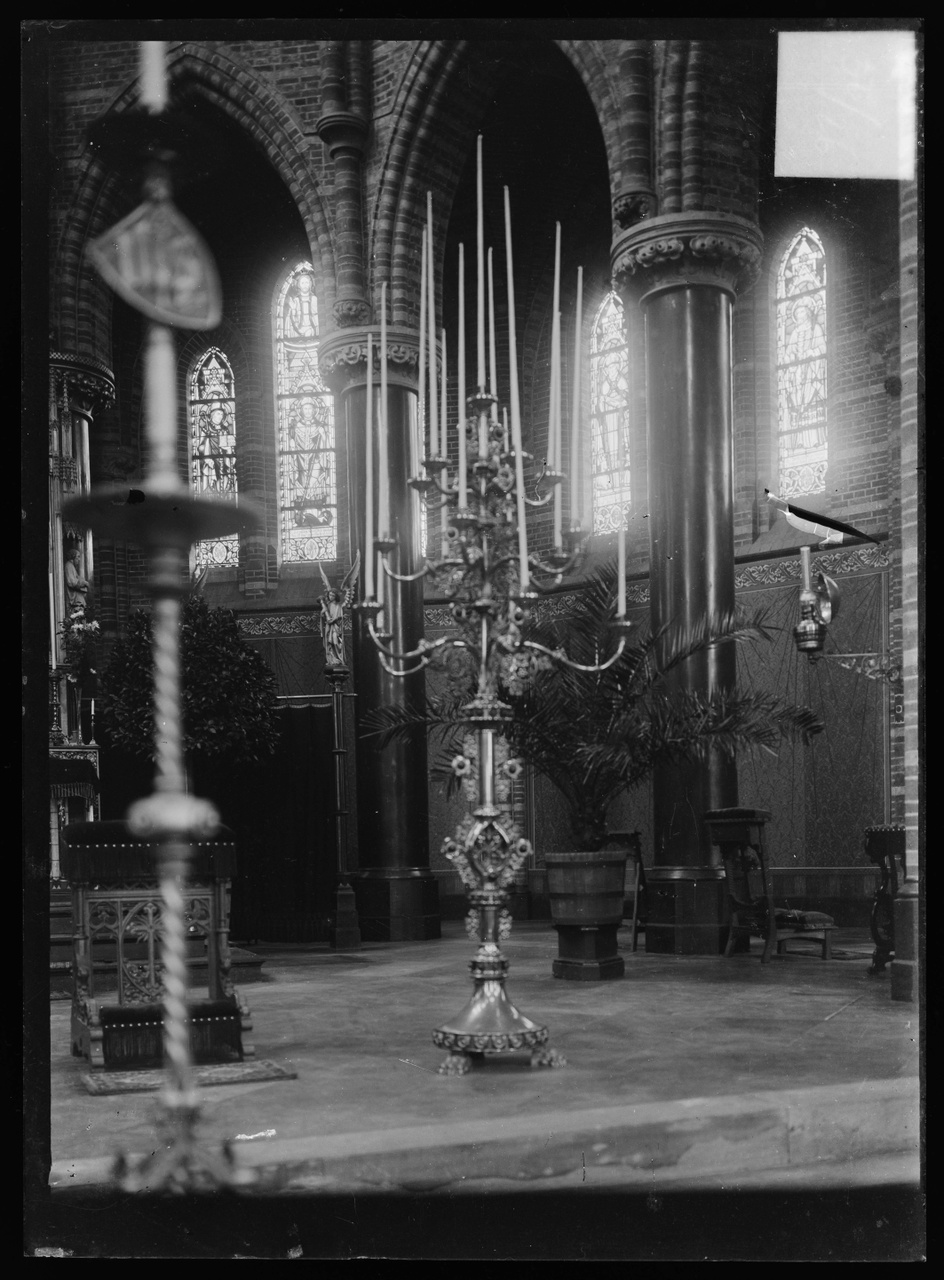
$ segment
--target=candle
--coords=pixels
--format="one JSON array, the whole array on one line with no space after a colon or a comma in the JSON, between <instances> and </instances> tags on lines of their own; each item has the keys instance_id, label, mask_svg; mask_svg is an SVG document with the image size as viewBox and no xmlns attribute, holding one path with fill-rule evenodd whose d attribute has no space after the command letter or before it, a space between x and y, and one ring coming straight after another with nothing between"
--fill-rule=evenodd
<instances>
[{"instance_id":1,"label":"candle","mask_svg":"<svg viewBox=\"0 0 944 1280\"><path fill-rule=\"evenodd\" d=\"M485 385L485 335L484 268L484 235L482 137L480 133L477 139L477 164L476 185L477 207L477 350L478 364L477 368L478 386L483 389Z\"/></svg>"},{"instance_id":2,"label":"candle","mask_svg":"<svg viewBox=\"0 0 944 1280\"><path fill-rule=\"evenodd\" d=\"M525 518L523 455L517 368L512 246L509 193L506 185L504 192L508 310L509 316L509 356L512 441L515 453L517 515L518 529L519 573L520 592L526 592L530 585Z\"/></svg>"},{"instance_id":3,"label":"candle","mask_svg":"<svg viewBox=\"0 0 944 1280\"><path fill-rule=\"evenodd\" d=\"M381 356L380 373L381 381L380 396L381 404L379 430L378 485L379 502L378 529L379 536L383 539L388 538L390 533L389 518L388 438L387 355L386 294L387 283L383 282L381 292Z\"/></svg>"},{"instance_id":4,"label":"candle","mask_svg":"<svg viewBox=\"0 0 944 1280\"><path fill-rule=\"evenodd\" d=\"M509 427L508 418L508 411L507 407L503 407L503 448L505 454L509 453L510 449Z\"/></svg>"},{"instance_id":5,"label":"candle","mask_svg":"<svg viewBox=\"0 0 944 1280\"><path fill-rule=\"evenodd\" d=\"M620 495L619 512L617 578L618 576L618 593L617 616L621 618L625 617L626 607L626 581L625 514L622 496L623 475L625 466L625 444L623 423L618 420L618 447L617 451L618 471L618 491Z\"/></svg>"},{"instance_id":6,"label":"candle","mask_svg":"<svg viewBox=\"0 0 944 1280\"><path fill-rule=\"evenodd\" d=\"M559 475L561 468L561 401L560 352L560 311L554 313L551 343L551 390L549 411L548 446L550 468ZM558 481L554 487L554 516L553 535L555 548L562 548L562 498L561 485Z\"/></svg>"},{"instance_id":7,"label":"candle","mask_svg":"<svg viewBox=\"0 0 944 1280\"><path fill-rule=\"evenodd\" d=\"M48 576L49 582L50 631L50 662L51 668L54 672L57 666L56 657L57 644L56 627L56 616L54 582L53 574L51 571Z\"/></svg>"},{"instance_id":8,"label":"candle","mask_svg":"<svg viewBox=\"0 0 944 1280\"><path fill-rule=\"evenodd\" d=\"M550 403L548 434L548 462L552 469L559 470L559 464L556 432L559 425L559 413L555 412L555 406L559 405L560 385L560 349L559 326L560 288L560 257L561 225L556 222L552 310L552 329L550 363L550 380L552 392Z\"/></svg>"},{"instance_id":9,"label":"candle","mask_svg":"<svg viewBox=\"0 0 944 1280\"><path fill-rule=\"evenodd\" d=\"M440 456L444 459L448 458L447 424L447 349L446 330L442 328L441 333L442 368L440 427ZM447 503L444 499L441 509L441 531L443 550L444 555L448 546L446 536L448 521ZM441 482L445 490L448 477L445 466L441 471Z\"/></svg>"},{"instance_id":10,"label":"candle","mask_svg":"<svg viewBox=\"0 0 944 1280\"><path fill-rule=\"evenodd\" d=\"M490 247L488 253L489 335L489 390L493 400L491 407L491 418L493 422L498 422L497 385L497 371L495 325L494 304L493 252ZM484 453L480 446L480 454Z\"/></svg>"},{"instance_id":11,"label":"candle","mask_svg":"<svg viewBox=\"0 0 944 1280\"><path fill-rule=\"evenodd\" d=\"M427 194L427 245L428 261L427 278L428 302L427 317L429 341L430 416L430 445L433 456L438 455L437 438L438 422L435 338L435 294L433 246L432 199L431 191Z\"/></svg>"},{"instance_id":12,"label":"candle","mask_svg":"<svg viewBox=\"0 0 944 1280\"><path fill-rule=\"evenodd\" d=\"M421 266L420 311L419 352L418 396L418 416L420 433L424 443L426 439L425 422L426 394L426 353L425 349L426 339L427 243L426 228L424 226L422 235ZM428 458L434 456L435 452L431 435L427 453Z\"/></svg>"},{"instance_id":13,"label":"candle","mask_svg":"<svg viewBox=\"0 0 944 1280\"><path fill-rule=\"evenodd\" d=\"M572 524L579 529L581 525L580 453L579 426L581 369L582 289L582 267L578 267L574 349L572 432L571 441L571 512Z\"/></svg>"},{"instance_id":14,"label":"candle","mask_svg":"<svg viewBox=\"0 0 944 1280\"><path fill-rule=\"evenodd\" d=\"M141 41L139 46L140 90L140 102L152 115L164 110L167 104L167 94L165 60L165 41Z\"/></svg>"},{"instance_id":15,"label":"candle","mask_svg":"<svg viewBox=\"0 0 944 1280\"><path fill-rule=\"evenodd\" d=\"M459 410L458 433L459 452L458 469L458 482L459 486L458 505L460 510L465 510L468 504L467 491L467 461L465 367L464 280L464 245L459 243L458 318L458 392Z\"/></svg>"},{"instance_id":16,"label":"candle","mask_svg":"<svg viewBox=\"0 0 944 1280\"><path fill-rule=\"evenodd\" d=\"M374 593L374 573L375 559L373 519L373 414L372 333L368 332L367 337L365 463L365 599L372 600Z\"/></svg>"}]
</instances>

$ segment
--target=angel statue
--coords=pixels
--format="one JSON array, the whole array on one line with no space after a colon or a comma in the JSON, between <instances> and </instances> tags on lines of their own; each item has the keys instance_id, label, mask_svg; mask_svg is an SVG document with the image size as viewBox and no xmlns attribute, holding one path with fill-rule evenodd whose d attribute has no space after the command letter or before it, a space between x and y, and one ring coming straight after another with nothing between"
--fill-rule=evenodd
<instances>
[{"instance_id":1,"label":"angel statue","mask_svg":"<svg viewBox=\"0 0 944 1280\"><path fill-rule=\"evenodd\" d=\"M356 581L359 570L359 551L353 565L344 578L339 589L331 586L319 561L319 568L326 591L320 600L321 619L320 623L327 667L346 667L343 634L343 611L354 602Z\"/></svg>"}]
</instances>

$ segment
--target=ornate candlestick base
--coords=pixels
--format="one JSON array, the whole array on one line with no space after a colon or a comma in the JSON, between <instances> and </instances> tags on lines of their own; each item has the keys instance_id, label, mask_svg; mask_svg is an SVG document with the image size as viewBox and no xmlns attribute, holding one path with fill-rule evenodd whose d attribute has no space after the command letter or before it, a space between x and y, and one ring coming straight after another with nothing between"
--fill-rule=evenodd
<instances>
[{"instance_id":1,"label":"ornate candlestick base","mask_svg":"<svg viewBox=\"0 0 944 1280\"><path fill-rule=\"evenodd\" d=\"M547 1046L548 1029L527 1018L510 1001L505 990L505 979L509 965L495 943L484 942L470 965L475 987L472 997L453 1022L433 1031L433 1044L450 1052L439 1068L439 1075L464 1075L471 1069L473 1060L488 1054L531 1049L531 1067L565 1065L565 1058Z\"/></svg>"}]
</instances>

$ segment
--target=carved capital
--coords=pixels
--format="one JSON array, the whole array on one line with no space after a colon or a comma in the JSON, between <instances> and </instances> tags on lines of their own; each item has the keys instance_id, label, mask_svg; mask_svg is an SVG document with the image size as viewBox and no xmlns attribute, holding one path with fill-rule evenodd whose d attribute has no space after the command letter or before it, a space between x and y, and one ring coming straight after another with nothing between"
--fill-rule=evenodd
<instances>
[{"instance_id":1,"label":"carved capital","mask_svg":"<svg viewBox=\"0 0 944 1280\"><path fill-rule=\"evenodd\" d=\"M339 328L362 327L368 324L371 317L371 307L364 299L342 299L334 303L333 314L336 324Z\"/></svg>"},{"instance_id":2,"label":"carved capital","mask_svg":"<svg viewBox=\"0 0 944 1280\"><path fill-rule=\"evenodd\" d=\"M90 357L80 357L56 351L50 351L50 374L53 385L55 400L70 403L76 400L75 408L90 418L95 409L109 407L115 402L115 375L102 362Z\"/></svg>"},{"instance_id":3,"label":"carved capital","mask_svg":"<svg viewBox=\"0 0 944 1280\"><path fill-rule=\"evenodd\" d=\"M348 111L334 111L322 115L316 123L316 131L327 147L332 159L339 150L351 150L363 152L368 133L368 123L361 115Z\"/></svg>"},{"instance_id":4,"label":"carved capital","mask_svg":"<svg viewBox=\"0 0 944 1280\"><path fill-rule=\"evenodd\" d=\"M653 217L615 237L611 258L614 279L618 287L638 293L640 302L657 292L694 284L715 286L735 296L750 286L758 274L762 257L763 237L758 228L748 220L722 213L692 212Z\"/></svg>"},{"instance_id":5,"label":"carved capital","mask_svg":"<svg viewBox=\"0 0 944 1280\"><path fill-rule=\"evenodd\" d=\"M319 351L320 370L327 384L335 395L366 381L367 330L362 327L340 329L322 340ZM387 326L387 375L389 384L416 388L418 377L419 353L418 331L395 326ZM373 332L373 379L375 387L379 385L380 367L380 339L379 324Z\"/></svg>"},{"instance_id":6,"label":"carved capital","mask_svg":"<svg viewBox=\"0 0 944 1280\"><path fill-rule=\"evenodd\" d=\"M640 222L656 216L658 209L658 201L654 192L647 189L640 188L621 192L613 200L613 217L616 224L622 229L627 229Z\"/></svg>"}]
</instances>

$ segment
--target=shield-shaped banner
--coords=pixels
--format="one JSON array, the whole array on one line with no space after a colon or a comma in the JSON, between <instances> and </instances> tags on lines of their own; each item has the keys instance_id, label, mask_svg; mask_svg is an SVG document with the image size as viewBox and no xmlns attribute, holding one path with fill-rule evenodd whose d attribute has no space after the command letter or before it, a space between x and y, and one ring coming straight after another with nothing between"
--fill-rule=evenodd
<instances>
[{"instance_id":1,"label":"shield-shaped banner","mask_svg":"<svg viewBox=\"0 0 944 1280\"><path fill-rule=\"evenodd\" d=\"M197 330L213 328L219 323L222 312L222 297L218 274L210 251L198 233L170 201L146 201L88 247L88 253L95 266L112 288L134 308L158 323Z\"/></svg>"}]
</instances>

